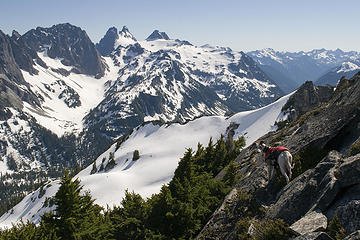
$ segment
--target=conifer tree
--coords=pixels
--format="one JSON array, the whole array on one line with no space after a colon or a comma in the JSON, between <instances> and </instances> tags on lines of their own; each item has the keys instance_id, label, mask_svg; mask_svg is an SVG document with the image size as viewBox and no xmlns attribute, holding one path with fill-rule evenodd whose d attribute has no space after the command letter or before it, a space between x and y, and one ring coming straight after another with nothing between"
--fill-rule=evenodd
<instances>
[{"instance_id":1,"label":"conifer tree","mask_svg":"<svg viewBox=\"0 0 360 240\"><path fill-rule=\"evenodd\" d=\"M58 235L62 239L74 240L81 239L105 239L110 236L109 229L110 225L107 225L104 220L104 217L101 213L102 208L95 204L89 193L81 194L82 187L78 179L72 181L68 171L66 171L64 176L61 180L61 185L57 193L56 193L54 201L56 205L55 213L46 214L42 219L44 226L53 227Z\"/></svg>"}]
</instances>

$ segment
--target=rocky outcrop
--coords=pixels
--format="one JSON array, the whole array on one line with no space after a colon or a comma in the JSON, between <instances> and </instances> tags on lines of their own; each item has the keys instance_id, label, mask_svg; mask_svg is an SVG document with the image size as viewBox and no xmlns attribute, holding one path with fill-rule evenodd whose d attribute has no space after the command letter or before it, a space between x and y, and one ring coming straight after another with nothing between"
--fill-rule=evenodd
<instances>
[{"instance_id":1,"label":"rocky outcrop","mask_svg":"<svg viewBox=\"0 0 360 240\"><path fill-rule=\"evenodd\" d=\"M296 162L295 168L293 169L294 177L288 185L281 183L282 179L278 172L273 179L267 179L267 169L263 161L263 156L255 151L251 146L241 152L236 161L239 168L238 173L240 179L232 192L240 191L246 193L251 194L253 199L265 209L265 216L258 216L254 218L276 219L281 218L296 231L302 235L295 239L331 239L325 232L327 224L337 215L347 235L359 229L360 211L359 207L360 197L360 154L353 156L346 155L350 146L360 138L360 109L358 103L360 99L360 73L349 80L343 78L334 92L330 88L321 90L309 83L299 89L303 93L289 99L288 106L293 106L299 114L289 125L278 131L269 133L260 139L271 145L276 144L288 147L292 153ZM227 207L221 207L217 210L199 235L197 239L234 239L237 223L242 217L232 206L238 206L241 202L231 194L225 198L224 203ZM221 172L218 177L223 176L225 172Z\"/></svg>"},{"instance_id":2,"label":"rocky outcrop","mask_svg":"<svg viewBox=\"0 0 360 240\"><path fill-rule=\"evenodd\" d=\"M96 44L96 47L101 54L103 56L107 56L114 50L114 46L115 42L119 37L118 35L118 31L116 27L112 27L110 28L109 28L105 35L100 41L100 42Z\"/></svg>"},{"instance_id":3,"label":"rocky outcrop","mask_svg":"<svg viewBox=\"0 0 360 240\"><path fill-rule=\"evenodd\" d=\"M146 41L152 41L160 39L168 40L170 39L166 33L165 32L161 32L158 30L154 30L148 37L147 39L146 37Z\"/></svg>"},{"instance_id":4,"label":"rocky outcrop","mask_svg":"<svg viewBox=\"0 0 360 240\"><path fill-rule=\"evenodd\" d=\"M353 232L353 233L349 235L345 238L342 240L356 240L360 239L360 230L359 230L355 232Z\"/></svg>"},{"instance_id":5,"label":"rocky outcrop","mask_svg":"<svg viewBox=\"0 0 360 240\"><path fill-rule=\"evenodd\" d=\"M30 30L19 38L19 41L23 41L27 47L36 51L47 51L47 55L52 58L62 58L62 64L69 66L74 66L73 71L79 73L93 75L99 78L104 75L105 65L102 60L100 54L97 50L85 31L80 28L67 23L65 24L61 24L55 25L49 28L44 28L40 27Z\"/></svg>"},{"instance_id":6,"label":"rocky outcrop","mask_svg":"<svg viewBox=\"0 0 360 240\"><path fill-rule=\"evenodd\" d=\"M282 109L290 111L290 121L294 120L298 118L310 110L316 107L325 102L329 101L333 94L334 88L330 86L315 86L311 81L307 81L291 96L287 104Z\"/></svg>"},{"instance_id":7,"label":"rocky outcrop","mask_svg":"<svg viewBox=\"0 0 360 240\"><path fill-rule=\"evenodd\" d=\"M23 101L25 101L32 105L39 105L39 99L35 95L29 88L28 83L24 79L19 67L14 56L13 40L11 38L0 31L0 119L4 120L11 117L11 113L4 108L8 107L12 107L16 109L21 109L23 105Z\"/></svg>"},{"instance_id":8,"label":"rocky outcrop","mask_svg":"<svg viewBox=\"0 0 360 240\"><path fill-rule=\"evenodd\" d=\"M311 232L297 237L291 240L334 240L329 235L323 232Z\"/></svg>"},{"instance_id":9,"label":"rocky outcrop","mask_svg":"<svg viewBox=\"0 0 360 240\"><path fill-rule=\"evenodd\" d=\"M316 211L312 211L310 212L290 226L291 229L302 235L313 232L324 231L326 230L328 221L325 215L321 213L322 212L318 210Z\"/></svg>"}]
</instances>

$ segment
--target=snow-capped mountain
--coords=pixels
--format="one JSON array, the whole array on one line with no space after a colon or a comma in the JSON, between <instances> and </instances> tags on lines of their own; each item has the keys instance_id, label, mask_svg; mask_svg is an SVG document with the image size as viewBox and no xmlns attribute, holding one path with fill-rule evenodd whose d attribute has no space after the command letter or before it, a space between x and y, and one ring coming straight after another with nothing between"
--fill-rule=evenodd
<instances>
[{"instance_id":1,"label":"snow-capped mountain","mask_svg":"<svg viewBox=\"0 0 360 240\"><path fill-rule=\"evenodd\" d=\"M70 24L60 24L47 28L39 27L21 35L14 31L11 37L0 32L0 88L1 164L1 171L4 175L2 181L10 183L11 188L1 189L0 201L10 201L18 184L14 179L40 177L35 181L24 181L19 191L26 193L46 179L59 176L64 168L79 168L91 162L115 140L144 122L152 120L185 122L204 115L224 115L228 113L258 108L271 102L283 94L280 89L262 71L251 58L242 52L235 52L227 48L206 46L196 47L186 41L172 40L164 33L156 31L146 41L138 41L125 26L119 33L116 28L110 28L105 36L96 47L90 40L85 31Z\"/></svg>"},{"instance_id":2,"label":"snow-capped mountain","mask_svg":"<svg viewBox=\"0 0 360 240\"><path fill-rule=\"evenodd\" d=\"M115 144L97 158L94 162L74 177L80 179L85 191L89 190L92 196L96 199L96 203L104 207L118 205L124 195L126 189L140 194L144 197L148 197L159 191L162 185L168 183L171 179L179 160L187 148L195 149L198 143L206 145L211 137L217 139L224 134L231 123L235 123L234 136L235 140L238 136L245 136L247 146L251 145L258 138L268 132L276 129L275 121L284 120L284 114L280 111L290 96L290 94L267 106L259 109L236 114L229 118L222 116L214 116L202 117L184 124L175 123L161 125L151 122L138 127L120 144ZM56 180L35 191L27 196L16 206L0 218L0 227L6 227L22 219L37 222L43 213L54 208L50 203L59 186L60 181ZM140 158L136 160L132 159L135 150L139 150ZM108 167L112 157L115 161L115 165Z\"/></svg>"},{"instance_id":3,"label":"snow-capped mountain","mask_svg":"<svg viewBox=\"0 0 360 240\"><path fill-rule=\"evenodd\" d=\"M228 48L205 46L199 47L191 45L188 41L174 40L170 39L164 32L155 31L144 41L138 41L133 44L116 44L123 42L136 41L131 34L121 34L125 28L112 41L106 41L112 33L113 27L107 33L98 46L108 49L111 49L103 44L108 42L113 49L110 55L115 64L119 68L117 80L111 83L104 100L85 118L87 126L101 125L108 136L114 137L123 134L127 130L140 124L144 121L156 120L169 121L179 121L184 122L203 115L223 115L228 112L235 112L257 108L271 102L282 94L281 90L264 73L251 58L242 52L235 52Z\"/></svg>"},{"instance_id":4,"label":"snow-capped mountain","mask_svg":"<svg viewBox=\"0 0 360 240\"><path fill-rule=\"evenodd\" d=\"M137 42L136 38L130 33L128 28L125 25L119 33L117 29L118 28L114 27L109 28L105 35L100 41L100 42L96 44L96 47L101 54L103 56L107 56L111 54L113 50L117 48L121 45L121 46L125 47L130 44L133 44Z\"/></svg>"},{"instance_id":5,"label":"snow-capped mountain","mask_svg":"<svg viewBox=\"0 0 360 240\"><path fill-rule=\"evenodd\" d=\"M341 65L334 68L332 70L325 74L316 81L315 80L315 84L320 85L324 85L328 84L334 86L336 86L339 81L342 77L346 77L348 80L358 72L360 71L360 60L356 60L358 61L350 62L345 62L341 64Z\"/></svg>"},{"instance_id":6,"label":"snow-capped mountain","mask_svg":"<svg viewBox=\"0 0 360 240\"><path fill-rule=\"evenodd\" d=\"M152 41L162 39L166 40L170 40L170 39L166 33L165 32L161 32L158 30L154 30L151 35L147 38L146 37L146 41Z\"/></svg>"},{"instance_id":7,"label":"snow-capped mountain","mask_svg":"<svg viewBox=\"0 0 360 240\"><path fill-rule=\"evenodd\" d=\"M286 92L292 91L292 90L308 80L315 81L320 77L331 70L331 69L340 65L344 62L352 62L360 58L360 53L353 51L345 52L339 49L333 50L319 49L306 52L302 51L298 52L282 52L276 51L270 48L253 51L248 53L261 67L268 75L272 77L281 88Z\"/></svg>"}]
</instances>

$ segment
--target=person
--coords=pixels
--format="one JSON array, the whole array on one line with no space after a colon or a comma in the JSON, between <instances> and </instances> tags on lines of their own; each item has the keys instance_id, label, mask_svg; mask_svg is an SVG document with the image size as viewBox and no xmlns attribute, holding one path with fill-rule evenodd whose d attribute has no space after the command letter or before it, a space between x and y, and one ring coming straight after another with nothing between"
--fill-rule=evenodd
<instances>
[{"instance_id":1,"label":"person","mask_svg":"<svg viewBox=\"0 0 360 240\"><path fill-rule=\"evenodd\" d=\"M275 168L278 165L280 169L281 173L284 177L288 184L292 176L292 168L294 167L292 164L292 156L288 148L282 146L272 147L266 145L264 141L261 141L259 145L258 144L258 149L265 154L265 161L268 167L269 181L273 176Z\"/></svg>"}]
</instances>

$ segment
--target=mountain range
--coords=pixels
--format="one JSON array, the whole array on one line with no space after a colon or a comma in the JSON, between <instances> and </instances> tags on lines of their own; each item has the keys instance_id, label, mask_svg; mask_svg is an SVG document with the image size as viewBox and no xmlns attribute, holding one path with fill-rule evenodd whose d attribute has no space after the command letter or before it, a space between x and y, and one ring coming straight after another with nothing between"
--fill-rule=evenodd
<instances>
[{"instance_id":1,"label":"mountain range","mask_svg":"<svg viewBox=\"0 0 360 240\"><path fill-rule=\"evenodd\" d=\"M65 168L74 169L74 174L85 167L78 175L92 191L103 187L95 183L106 181L104 177L125 182L110 191L122 192L131 185L145 196L149 196L170 180L184 149L208 140L212 136L217 139L233 121L236 126L236 136L245 135L249 144L269 131L275 129L275 121L284 123L292 111L280 113L288 96L273 103L278 98L294 90L306 80L316 80L319 85L337 83L341 76L350 77L359 70L359 53L325 49L294 53L277 52L271 49L266 49L247 53L224 47L206 45L196 46L185 40L171 39L166 33L155 30L143 41L138 41L126 26L120 31L112 26L97 45L93 43L83 29L69 24L59 24L48 28L38 27L21 35L15 31L9 36L0 31L0 169L1 173L0 196L2 213L10 208L14 200L19 200L27 194L50 180L62 175ZM44 199L36 200L29 195L20 206L35 206L27 212L27 219L35 221L45 209L41 208ZM151 164L156 156L161 167L163 159L173 159L162 175L140 171L151 171ZM155 143L161 144L163 140L172 142L167 149L156 150ZM58 181L48 185L47 197L56 192ZM8 224L19 217L8 213L1 218ZM140 160L130 161L135 149L140 151ZM100 196L108 196L101 191L96 193L101 205L108 204ZM24 216L24 209L17 206L17 213ZM153 177L148 179L135 179L139 175ZM318 88L322 91L331 92L333 88ZM294 119L307 112L303 109ZM117 160L114 165L110 158Z\"/></svg>"},{"instance_id":2,"label":"mountain range","mask_svg":"<svg viewBox=\"0 0 360 240\"><path fill-rule=\"evenodd\" d=\"M70 24L59 24L48 28L38 27L21 35L14 31L10 37L0 31L0 69L1 107L0 111L1 127L1 171L3 175L3 183L1 201L11 201L11 197L23 178L32 178L36 175L43 176L20 185L23 193L30 191L33 187L50 177L57 177L66 168L80 169L91 162L117 139L127 134L134 128L146 121L175 122L183 123L205 115L223 115L264 106L272 102L283 94L279 88L257 65L249 56L242 52L235 52L228 48L207 46L194 46L188 42L169 38L166 33L155 31L144 41L137 41L125 26L120 32L114 27L109 29L102 40L97 44L92 43L85 31Z\"/></svg>"},{"instance_id":3,"label":"mountain range","mask_svg":"<svg viewBox=\"0 0 360 240\"><path fill-rule=\"evenodd\" d=\"M266 49L253 51L246 53L250 56L258 63L260 67L267 75L276 80L277 85L285 92L289 92L292 91L306 81L311 81L315 82L318 81L325 84L334 84L333 80L326 81L327 76L325 76L335 68L340 67L343 63L348 62L355 64L359 62L360 57L360 53L355 51L344 52L340 49L332 50L320 49L304 52L306 51L294 52L281 52L270 48ZM351 77L353 75L347 75L347 77ZM322 78L321 82L319 78Z\"/></svg>"}]
</instances>

